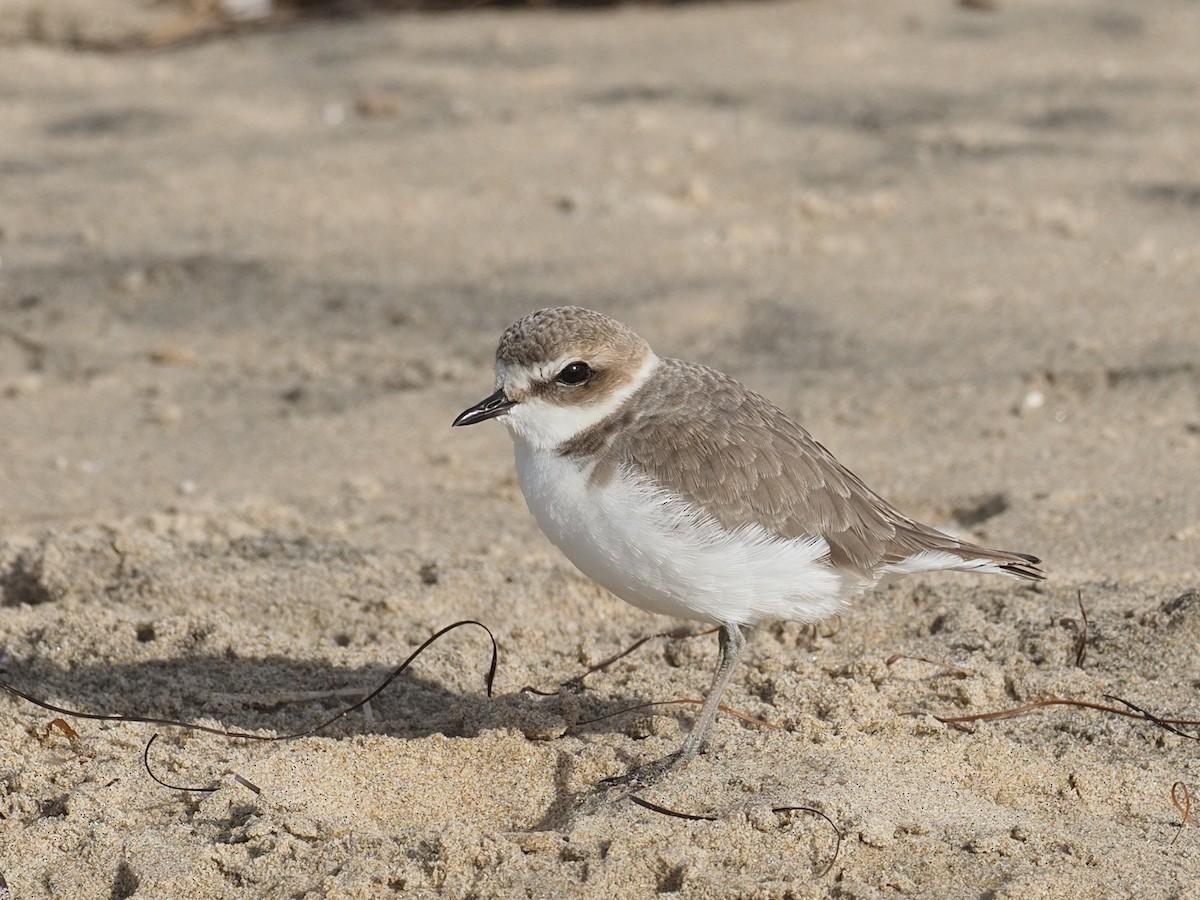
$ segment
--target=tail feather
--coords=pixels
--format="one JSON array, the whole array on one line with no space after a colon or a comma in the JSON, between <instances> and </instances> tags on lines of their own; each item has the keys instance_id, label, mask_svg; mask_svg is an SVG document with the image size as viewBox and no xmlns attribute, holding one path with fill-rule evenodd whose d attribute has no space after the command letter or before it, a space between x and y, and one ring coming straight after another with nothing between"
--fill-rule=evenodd
<instances>
[{"instance_id":1,"label":"tail feather","mask_svg":"<svg viewBox=\"0 0 1200 900\"><path fill-rule=\"evenodd\" d=\"M1045 574L1040 567L1041 559L1031 555L985 548L966 543L962 543L948 551L961 559L961 564L946 566L950 569L962 571L981 571L1007 575L1033 581L1044 580Z\"/></svg>"},{"instance_id":2,"label":"tail feather","mask_svg":"<svg viewBox=\"0 0 1200 900\"><path fill-rule=\"evenodd\" d=\"M1003 552L1005 556L1017 558L1015 560L1000 565L1001 569L1014 576L1034 581L1040 581L1045 579L1045 574L1040 567L1042 560L1038 557L1026 554Z\"/></svg>"},{"instance_id":3,"label":"tail feather","mask_svg":"<svg viewBox=\"0 0 1200 900\"><path fill-rule=\"evenodd\" d=\"M926 548L902 559L894 560L883 568L884 576L896 576L921 572L946 570L994 574L1002 574L1034 581L1044 580L1045 575L1040 567L1041 560L1034 556L1006 551L993 550L966 543L955 541L951 544Z\"/></svg>"},{"instance_id":4,"label":"tail feather","mask_svg":"<svg viewBox=\"0 0 1200 900\"><path fill-rule=\"evenodd\" d=\"M896 535L884 560L883 574L887 577L925 571L949 570L1007 575L1033 581L1043 580L1046 576L1040 567L1041 559L1029 554L988 548L958 539L936 529L902 517L895 523Z\"/></svg>"}]
</instances>

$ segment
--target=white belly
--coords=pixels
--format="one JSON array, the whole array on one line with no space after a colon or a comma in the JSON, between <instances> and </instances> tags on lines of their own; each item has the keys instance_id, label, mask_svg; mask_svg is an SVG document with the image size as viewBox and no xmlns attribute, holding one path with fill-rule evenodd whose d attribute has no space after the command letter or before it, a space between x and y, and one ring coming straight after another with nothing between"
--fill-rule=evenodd
<instances>
[{"instance_id":1,"label":"white belly","mask_svg":"<svg viewBox=\"0 0 1200 900\"><path fill-rule=\"evenodd\" d=\"M694 507L665 493L650 481L619 474L602 486L588 484L589 469L550 450L535 450L518 438L515 442L518 479L531 512L549 539L585 574L618 597L647 611L706 622L752 624L768 618L814 622L840 611L858 584L820 560L829 553L825 540L782 540L754 526L729 532Z\"/></svg>"}]
</instances>

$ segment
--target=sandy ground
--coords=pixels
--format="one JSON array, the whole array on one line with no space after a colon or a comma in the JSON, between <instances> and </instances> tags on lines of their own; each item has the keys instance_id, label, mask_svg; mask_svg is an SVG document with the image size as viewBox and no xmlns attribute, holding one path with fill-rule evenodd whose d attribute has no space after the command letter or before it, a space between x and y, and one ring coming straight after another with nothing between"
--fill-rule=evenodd
<instances>
[{"instance_id":1,"label":"sandy ground","mask_svg":"<svg viewBox=\"0 0 1200 900\"><path fill-rule=\"evenodd\" d=\"M117 0L61 6L6 1L0 17L0 273L0 678L66 708L178 718L269 735L308 728L377 683L433 630L465 617L487 622L500 643L495 699L483 692L490 644L478 629L448 635L381 696L315 737L258 744L149 725L68 719L78 739L49 724L56 715L11 697L0 701L0 870L15 897L626 896L1185 897L1200 877L1200 830L1170 800L1178 782L1200 799L1198 744L1140 721L1069 707L955 731L930 716L978 714L1052 696L1104 703L1108 693L1164 715L1200 718L1200 66L1200 5L1179 0L1007 2L986 13L941 0L831 2L388 17L308 24L153 53L72 50L62 35L122 35L157 26L169 11ZM775 398L872 485L913 515L995 545L1043 555L1052 578L1042 587L953 575L915 579L874 594L819 631L791 625L759 628L725 701L777 729L719 718L713 749L646 797L717 821L683 821L623 802L577 815L590 784L675 747L692 713L679 705L578 724L639 702L699 696L709 680L716 640L653 641L574 691L543 699L519 690L561 684L639 637L677 624L636 611L589 584L539 535L519 496L502 427L450 430L453 415L491 390L490 359L501 328L530 309L564 303L590 305L630 322L661 352L711 363ZM1077 594L1089 613L1086 659L1076 666ZM158 732L149 763L159 778L210 793L160 788L142 768L143 747ZM821 809L845 835L835 860L831 826L786 804ZM279 696L311 691L342 694L287 704Z\"/></svg>"}]
</instances>

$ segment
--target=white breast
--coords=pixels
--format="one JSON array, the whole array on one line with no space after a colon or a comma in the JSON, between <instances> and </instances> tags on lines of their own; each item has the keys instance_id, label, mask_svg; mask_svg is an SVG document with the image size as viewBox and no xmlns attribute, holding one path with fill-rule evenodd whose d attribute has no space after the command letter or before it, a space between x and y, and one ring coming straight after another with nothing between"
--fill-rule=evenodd
<instances>
[{"instance_id":1,"label":"white breast","mask_svg":"<svg viewBox=\"0 0 1200 900\"><path fill-rule=\"evenodd\" d=\"M621 472L602 486L589 484L590 469L547 449L536 449L515 435L517 475L529 508L545 534L585 574L617 596L645 610L704 622L750 624L769 618L813 622L838 612L860 585L820 560L830 549L823 539L785 540L773 537L757 526L728 531L693 506L666 493L648 479Z\"/></svg>"}]
</instances>

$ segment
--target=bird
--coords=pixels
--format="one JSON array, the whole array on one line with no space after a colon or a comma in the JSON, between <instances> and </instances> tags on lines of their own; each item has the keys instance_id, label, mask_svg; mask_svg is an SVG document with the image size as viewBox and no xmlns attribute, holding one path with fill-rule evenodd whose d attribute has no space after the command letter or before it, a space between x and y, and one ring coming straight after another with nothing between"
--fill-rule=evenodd
<instances>
[{"instance_id":1,"label":"bird","mask_svg":"<svg viewBox=\"0 0 1200 900\"><path fill-rule=\"evenodd\" d=\"M655 783L706 748L725 691L753 626L772 619L813 624L845 610L854 598L904 575L946 570L1001 574L1032 581L1044 579L1039 557L971 544L910 518L878 495L770 400L711 367L655 354L648 343L629 327L600 312L567 305L533 311L504 330L495 354L495 392L455 417L454 427L498 419L512 437L518 481L530 512L546 536L584 574L613 594L642 610L718 626L718 665L697 716L677 751L601 783L639 788Z\"/></svg>"}]
</instances>

